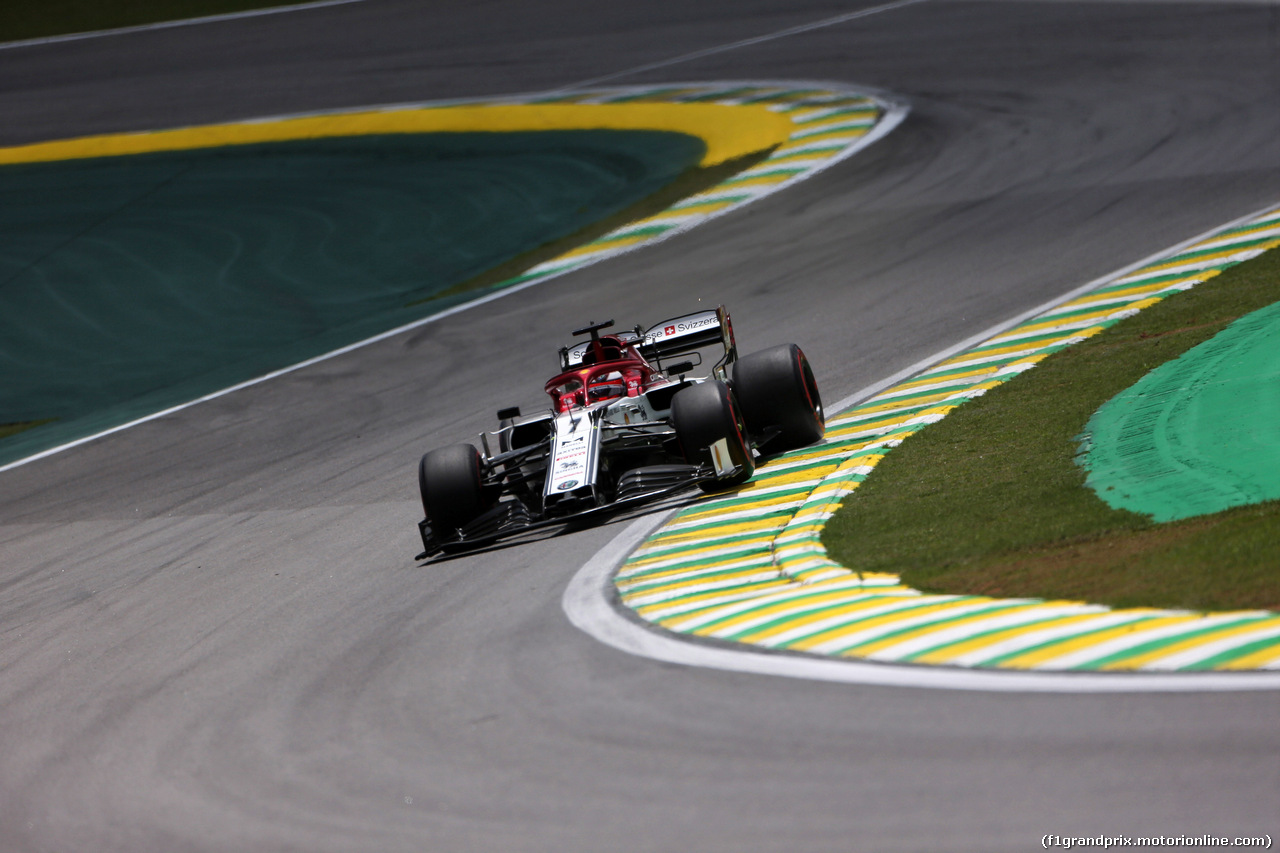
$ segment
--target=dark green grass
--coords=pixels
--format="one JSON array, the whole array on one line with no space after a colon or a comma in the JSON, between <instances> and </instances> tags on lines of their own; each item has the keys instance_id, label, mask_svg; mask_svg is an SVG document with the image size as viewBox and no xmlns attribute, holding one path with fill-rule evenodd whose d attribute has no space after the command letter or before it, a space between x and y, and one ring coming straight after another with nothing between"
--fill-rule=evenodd
<instances>
[{"instance_id":1,"label":"dark green grass","mask_svg":"<svg viewBox=\"0 0 1280 853\"><path fill-rule=\"evenodd\" d=\"M11 41L131 26L297 4L306 0L183 0L44 0L8 0L0 4L0 41Z\"/></svg>"},{"instance_id":2,"label":"dark green grass","mask_svg":"<svg viewBox=\"0 0 1280 853\"><path fill-rule=\"evenodd\" d=\"M1033 369L954 411L945 419L920 431L888 455L827 525L823 540L830 554L852 570L898 572L911 587L931 592L1079 599L1119 606L1155 606L1193 609L1280 608L1280 501L1159 525L1138 514L1111 509L1084 485L1085 473L1075 462L1078 439L1093 411L1155 367L1213 336L1229 323L1280 298L1280 250L1231 269L1192 290L1171 297L1091 339L1053 355Z\"/></svg>"}]
</instances>

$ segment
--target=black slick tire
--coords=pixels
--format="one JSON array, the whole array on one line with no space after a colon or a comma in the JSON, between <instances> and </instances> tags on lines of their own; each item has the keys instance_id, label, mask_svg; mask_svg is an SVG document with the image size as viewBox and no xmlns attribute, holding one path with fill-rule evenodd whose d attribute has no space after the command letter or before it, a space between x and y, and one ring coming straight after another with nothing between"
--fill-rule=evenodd
<instances>
[{"instance_id":1,"label":"black slick tire","mask_svg":"<svg viewBox=\"0 0 1280 853\"><path fill-rule=\"evenodd\" d=\"M692 464L700 464L710 461L710 446L721 439L727 440L730 458L738 469L737 473L723 479L700 484L704 490L744 483L754 474L755 465L743 419L730 388L724 382L708 381L680 390L672 399L672 419L679 443L686 460Z\"/></svg>"},{"instance_id":2,"label":"black slick tire","mask_svg":"<svg viewBox=\"0 0 1280 853\"><path fill-rule=\"evenodd\" d=\"M482 484L480 455L471 444L458 444L429 451L422 457L419 467L419 485L425 514L433 529L437 531L456 529L477 518L491 505Z\"/></svg>"},{"instance_id":3,"label":"black slick tire","mask_svg":"<svg viewBox=\"0 0 1280 853\"><path fill-rule=\"evenodd\" d=\"M819 391L810 366L801 349L796 344L784 344L742 357L733 366L733 388L750 433L755 436L774 434L761 449L771 453L794 449L812 444L824 436L825 418Z\"/></svg>"}]
</instances>

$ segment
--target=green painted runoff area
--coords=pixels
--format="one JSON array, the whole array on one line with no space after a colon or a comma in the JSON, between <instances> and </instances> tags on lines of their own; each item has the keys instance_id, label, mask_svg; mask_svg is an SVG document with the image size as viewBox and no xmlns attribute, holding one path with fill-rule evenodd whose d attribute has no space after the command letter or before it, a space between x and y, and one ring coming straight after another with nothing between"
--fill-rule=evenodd
<instances>
[{"instance_id":1,"label":"green painted runoff area","mask_svg":"<svg viewBox=\"0 0 1280 853\"><path fill-rule=\"evenodd\" d=\"M1228 508L1280 498L1280 322L1280 302L1241 318L1207 341L1159 367L1103 405L1086 425L1088 448L1081 461L1088 473L1086 483L1111 507L1149 514L1159 523L1218 512Z\"/></svg>"},{"instance_id":2,"label":"green painted runoff area","mask_svg":"<svg viewBox=\"0 0 1280 853\"><path fill-rule=\"evenodd\" d=\"M315 140L0 167L0 424L53 421L0 439L0 464L69 441L354 342L475 297L457 286L521 254L594 224L651 196L696 166L706 149L701 139L672 132L586 130L509 133L408 134Z\"/></svg>"}]
</instances>

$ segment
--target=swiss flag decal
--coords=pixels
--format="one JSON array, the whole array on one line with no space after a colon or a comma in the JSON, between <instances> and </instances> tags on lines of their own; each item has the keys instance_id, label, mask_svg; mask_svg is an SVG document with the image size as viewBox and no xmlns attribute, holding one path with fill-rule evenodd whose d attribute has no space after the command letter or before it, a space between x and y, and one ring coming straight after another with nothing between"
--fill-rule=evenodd
<instances>
[{"instance_id":1,"label":"swiss flag decal","mask_svg":"<svg viewBox=\"0 0 1280 853\"><path fill-rule=\"evenodd\" d=\"M672 335L676 333L676 328L673 324L664 328L664 335Z\"/></svg>"}]
</instances>

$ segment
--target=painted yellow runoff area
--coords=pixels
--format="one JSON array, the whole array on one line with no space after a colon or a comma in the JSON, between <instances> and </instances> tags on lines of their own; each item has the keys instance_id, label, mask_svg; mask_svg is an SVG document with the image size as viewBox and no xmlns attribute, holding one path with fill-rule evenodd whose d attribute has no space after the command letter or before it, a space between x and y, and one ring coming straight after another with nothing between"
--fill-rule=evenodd
<instances>
[{"instance_id":1,"label":"painted yellow runoff area","mask_svg":"<svg viewBox=\"0 0 1280 853\"><path fill-rule=\"evenodd\" d=\"M144 132L101 135L0 148L0 164L30 163L300 140L373 135L460 132L521 132L545 130L652 130L678 132L702 138L707 149L699 165L706 167L775 147L786 140L794 128L790 119L763 106L690 103L634 103L626 104L526 104L412 108L328 114Z\"/></svg>"}]
</instances>

